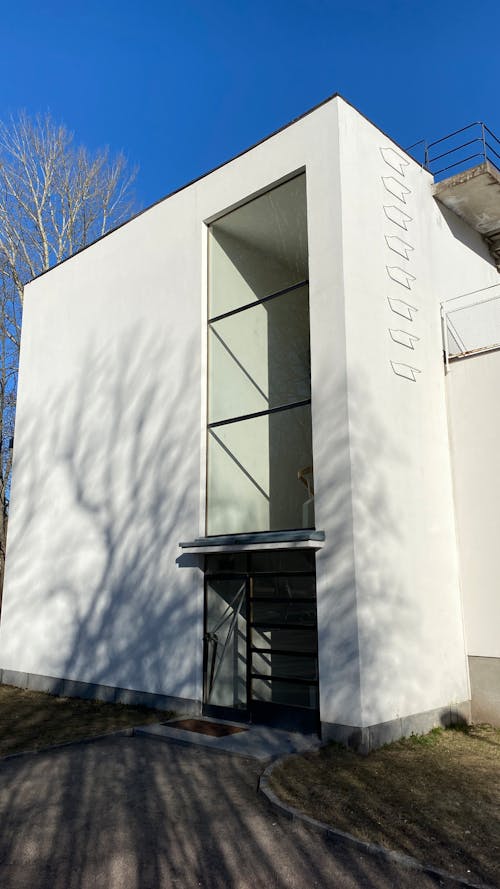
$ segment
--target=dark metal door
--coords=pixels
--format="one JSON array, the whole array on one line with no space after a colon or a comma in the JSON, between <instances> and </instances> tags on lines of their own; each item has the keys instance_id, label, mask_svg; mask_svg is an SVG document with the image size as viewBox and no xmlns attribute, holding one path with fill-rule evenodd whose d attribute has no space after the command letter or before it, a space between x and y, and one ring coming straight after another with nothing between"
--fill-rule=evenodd
<instances>
[{"instance_id":1,"label":"dark metal door","mask_svg":"<svg viewBox=\"0 0 500 889\"><path fill-rule=\"evenodd\" d=\"M218 556L216 563L218 573L207 571L205 581L204 692L204 712L209 715L236 720L249 720L292 730L317 731L319 723L316 595L314 562L309 563L305 557L300 570L296 570L297 560L285 555L254 553L238 561L238 572L232 570L232 561Z\"/></svg>"}]
</instances>

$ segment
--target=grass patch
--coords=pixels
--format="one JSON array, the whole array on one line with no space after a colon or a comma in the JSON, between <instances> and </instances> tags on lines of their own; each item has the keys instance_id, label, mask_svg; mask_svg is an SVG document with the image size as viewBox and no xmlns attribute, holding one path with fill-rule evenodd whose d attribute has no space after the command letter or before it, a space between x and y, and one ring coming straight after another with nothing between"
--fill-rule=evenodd
<instances>
[{"instance_id":1,"label":"grass patch","mask_svg":"<svg viewBox=\"0 0 500 889\"><path fill-rule=\"evenodd\" d=\"M468 880L500 885L500 730L487 726L473 726L466 729L438 729L425 736L416 736L394 743L363 757L336 745L330 745L315 753L291 757L273 771L271 781L274 791L286 802L313 817L365 840L402 852Z\"/></svg>"},{"instance_id":2,"label":"grass patch","mask_svg":"<svg viewBox=\"0 0 500 889\"><path fill-rule=\"evenodd\" d=\"M442 733L446 730L437 726L427 734L423 735L411 735L409 739L405 739L405 743L417 747L421 747L434 746L440 743ZM455 730L454 726L451 730ZM384 745L390 747L391 745Z\"/></svg>"},{"instance_id":3,"label":"grass patch","mask_svg":"<svg viewBox=\"0 0 500 889\"><path fill-rule=\"evenodd\" d=\"M0 685L0 756L31 750L37 750L53 745L107 733L135 726L162 721L173 716L172 712L155 710L148 708L61 697Z\"/></svg>"}]
</instances>

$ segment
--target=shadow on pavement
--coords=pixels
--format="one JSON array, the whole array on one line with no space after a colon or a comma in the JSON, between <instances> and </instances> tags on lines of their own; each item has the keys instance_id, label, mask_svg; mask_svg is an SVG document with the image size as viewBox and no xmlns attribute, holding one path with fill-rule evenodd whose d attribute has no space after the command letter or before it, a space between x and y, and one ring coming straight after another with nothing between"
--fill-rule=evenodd
<instances>
[{"instance_id":1,"label":"shadow on pavement","mask_svg":"<svg viewBox=\"0 0 500 889\"><path fill-rule=\"evenodd\" d=\"M445 883L323 840L302 826L276 815L257 792L258 778L263 766L249 760L139 737L107 739L4 761L0 765L0 881L3 889L86 889L93 886L108 889L158 889L162 887L202 887L206 889L247 889L261 887L280 889L307 889L321 887L414 887L416 882L423 889Z\"/></svg>"}]
</instances>

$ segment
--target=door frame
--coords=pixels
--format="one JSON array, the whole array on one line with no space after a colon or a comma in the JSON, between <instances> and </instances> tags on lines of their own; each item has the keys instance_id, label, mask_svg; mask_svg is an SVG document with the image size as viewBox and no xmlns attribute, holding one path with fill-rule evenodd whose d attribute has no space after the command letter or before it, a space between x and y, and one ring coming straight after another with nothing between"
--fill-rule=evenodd
<instances>
[{"instance_id":1,"label":"door frame","mask_svg":"<svg viewBox=\"0 0 500 889\"><path fill-rule=\"evenodd\" d=\"M285 570L251 571L251 560L247 560L246 570L204 572L203 658L203 690L202 713L207 716L237 722L253 722L287 730L319 733L320 726L319 703L319 678L310 683L318 686L318 702L316 708L310 708L264 701L254 701L252 697L252 621L253 579L260 576L305 576L314 577L316 616L316 666L318 662L317 628L316 570ZM207 703L207 679L208 657L207 628L207 587L211 580L240 579L245 582L245 597L244 614L246 625L246 643L245 647L246 657L246 707L237 708L220 706Z\"/></svg>"},{"instance_id":2,"label":"door frame","mask_svg":"<svg viewBox=\"0 0 500 889\"><path fill-rule=\"evenodd\" d=\"M250 611L250 598L249 594L250 576L248 572L237 572L231 573L215 572L208 575L205 570L204 574L203 621L203 687L202 714L214 718L238 722L251 722L249 704L251 689L251 679L248 665L250 650L249 634L248 630ZM245 667L246 707L237 708L220 706L207 703L208 632L207 627L207 586L209 580L226 580L228 579L240 579L245 582L245 595L244 614L246 625L245 654L246 658Z\"/></svg>"}]
</instances>

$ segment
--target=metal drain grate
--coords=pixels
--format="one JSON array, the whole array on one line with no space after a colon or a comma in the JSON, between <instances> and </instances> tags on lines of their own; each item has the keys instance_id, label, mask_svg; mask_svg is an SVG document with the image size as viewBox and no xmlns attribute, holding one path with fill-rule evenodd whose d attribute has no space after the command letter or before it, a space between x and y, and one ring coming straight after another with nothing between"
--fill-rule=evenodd
<instances>
[{"instance_id":1,"label":"metal drain grate","mask_svg":"<svg viewBox=\"0 0 500 889\"><path fill-rule=\"evenodd\" d=\"M181 729L187 731L198 733L214 737L221 737L247 731L247 728L232 725L213 722L197 719L181 719L173 722L161 723L168 727Z\"/></svg>"}]
</instances>

